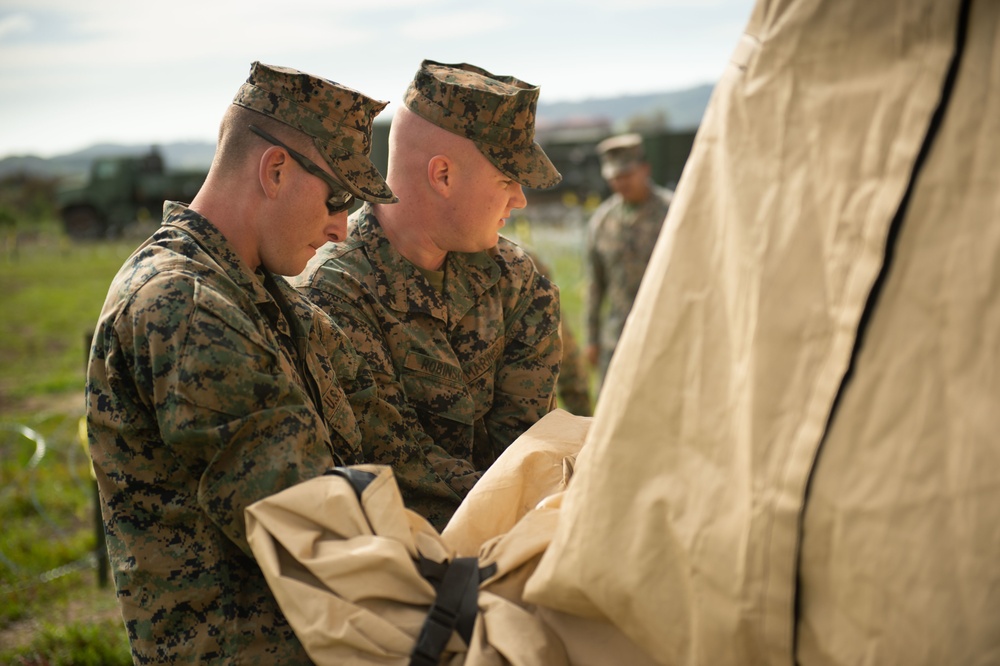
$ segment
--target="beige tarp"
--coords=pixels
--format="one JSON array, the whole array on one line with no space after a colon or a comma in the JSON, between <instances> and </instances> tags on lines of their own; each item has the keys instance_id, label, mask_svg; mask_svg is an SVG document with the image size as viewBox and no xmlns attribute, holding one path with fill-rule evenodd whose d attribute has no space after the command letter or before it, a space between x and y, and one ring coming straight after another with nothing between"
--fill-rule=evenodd
<instances>
[{"instance_id":1,"label":"beige tarp","mask_svg":"<svg viewBox=\"0 0 1000 666\"><path fill-rule=\"evenodd\" d=\"M730 67L714 94L602 396L552 543L527 588L528 600L572 612L603 616L666 664L1000 664L1000 76L1000 2L975 0L953 87L948 88L962 3L951 1L892 2L839 0L826 2L759 2ZM938 127L933 114L945 102Z\"/></svg>"},{"instance_id":2,"label":"beige tarp","mask_svg":"<svg viewBox=\"0 0 1000 666\"><path fill-rule=\"evenodd\" d=\"M488 666L510 664L521 666L600 665L622 658L634 665L653 664L625 636L606 623L527 606L521 602L523 585L548 543L558 520L560 501L590 420L557 410L544 418L509 448L488 471L442 537L418 514L405 509L390 469L363 465L350 468L374 476L359 494L343 476L327 476L310 480L252 505L247 511L248 538L256 558L279 603L311 658L318 664L407 664L437 591L421 572L420 558L447 563L462 555L476 555L480 567L497 567L480 585L475 625L469 646L453 633L443 654L443 663Z\"/></svg>"},{"instance_id":3,"label":"beige tarp","mask_svg":"<svg viewBox=\"0 0 1000 666\"><path fill-rule=\"evenodd\" d=\"M491 542L489 525L476 516L502 499L470 505L462 520L476 529L461 546L488 561L490 546L510 552L506 573L515 582L505 608L575 663L631 663L588 648L599 633L662 664L1000 664L1000 161L1000 3L992 0L759 2L727 71L716 88L595 413L566 491L559 494L564 465L549 478L557 495ZM530 646L509 661L528 664L541 646L505 636L517 623L496 623L484 634L484 611L469 655L487 645ZM397 644L404 653L429 598L424 588ZM306 624L317 636L341 633L340 622ZM527 509L522 498L502 529ZM493 602L485 581L479 609ZM432 547L452 554L445 538Z\"/></svg>"}]
</instances>

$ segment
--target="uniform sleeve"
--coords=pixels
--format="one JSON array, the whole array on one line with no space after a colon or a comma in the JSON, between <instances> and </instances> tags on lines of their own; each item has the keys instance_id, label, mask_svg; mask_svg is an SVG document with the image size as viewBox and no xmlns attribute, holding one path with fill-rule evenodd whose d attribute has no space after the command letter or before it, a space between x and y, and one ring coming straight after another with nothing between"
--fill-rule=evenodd
<instances>
[{"instance_id":1,"label":"uniform sleeve","mask_svg":"<svg viewBox=\"0 0 1000 666\"><path fill-rule=\"evenodd\" d=\"M365 393L363 380L355 387L345 387L354 407L369 462L388 465L392 467L407 506L427 517L430 522L440 529L481 475L468 461L451 455L431 438L424 429L414 408L408 403L400 378L396 373L391 354L381 333L375 316L365 304L366 297L362 292L350 297L313 286L303 288L308 298L331 316L366 362L374 389Z\"/></svg>"},{"instance_id":2,"label":"uniform sleeve","mask_svg":"<svg viewBox=\"0 0 1000 666\"><path fill-rule=\"evenodd\" d=\"M559 291L555 284L535 270L528 259L531 274L513 308L505 312L505 349L496 370L493 403L486 419L494 456L499 456L509 444L556 406L556 386L561 364L562 348L559 331L560 315Z\"/></svg>"},{"instance_id":3,"label":"uniform sleeve","mask_svg":"<svg viewBox=\"0 0 1000 666\"><path fill-rule=\"evenodd\" d=\"M120 325L129 328L136 386L147 387L162 439L164 462L170 474L193 477L197 479L197 504L230 540L252 557L246 538L244 510L249 504L306 479L314 477L334 464L325 423L283 365L274 343L258 330L253 319L222 293L196 278L180 279L174 274L157 278L142 288Z\"/></svg>"}]
</instances>

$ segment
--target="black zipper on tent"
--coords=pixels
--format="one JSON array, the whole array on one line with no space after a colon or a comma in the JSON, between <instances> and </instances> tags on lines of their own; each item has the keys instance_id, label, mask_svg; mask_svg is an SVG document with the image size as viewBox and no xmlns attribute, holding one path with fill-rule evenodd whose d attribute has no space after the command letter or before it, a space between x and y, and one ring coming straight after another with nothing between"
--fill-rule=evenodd
<instances>
[{"instance_id":1,"label":"black zipper on tent","mask_svg":"<svg viewBox=\"0 0 1000 666\"><path fill-rule=\"evenodd\" d=\"M796 584L792 649L792 659L797 654L798 640L798 622L801 610L801 588L800 575L804 519L815 472L832 423L835 417L846 387L851 380L859 353L863 345L871 320L894 260L896 243L917 181L933 144L939 133L947 108L952 96L966 42L971 0L962 0L959 8L955 39L955 49L943 84L939 101L930 121L927 133L914 162L906 189L890 225L886 240L884 261L867 300L859 322L857 335L848 367L834 400L805 488L798 529L799 536L796 555Z\"/></svg>"}]
</instances>

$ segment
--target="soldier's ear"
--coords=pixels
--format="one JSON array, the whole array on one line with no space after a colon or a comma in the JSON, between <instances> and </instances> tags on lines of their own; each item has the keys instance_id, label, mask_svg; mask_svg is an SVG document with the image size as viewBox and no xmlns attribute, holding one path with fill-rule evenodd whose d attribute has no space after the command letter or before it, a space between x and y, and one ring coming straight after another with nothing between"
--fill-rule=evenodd
<instances>
[{"instance_id":1,"label":"soldier's ear","mask_svg":"<svg viewBox=\"0 0 1000 666\"><path fill-rule=\"evenodd\" d=\"M446 155L435 155L428 160L427 169L427 176L430 187L444 197L449 196L453 173L453 166L451 161Z\"/></svg>"},{"instance_id":2,"label":"soldier's ear","mask_svg":"<svg viewBox=\"0 0 1000 666\"><path fill-rule=\"evenodd\" d=\"M261 155L258 166L258 175L262 189L267 197L271 199L275 198L286 177L285 171L288 162L288 158L283 149L273 145Z\"/></svg>"}]
</instances>

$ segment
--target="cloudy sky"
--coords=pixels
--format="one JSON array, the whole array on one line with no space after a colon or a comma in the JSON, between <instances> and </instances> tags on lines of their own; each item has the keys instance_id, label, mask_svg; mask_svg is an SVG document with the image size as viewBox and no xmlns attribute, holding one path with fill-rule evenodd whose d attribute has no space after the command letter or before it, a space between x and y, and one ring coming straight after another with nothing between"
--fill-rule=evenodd
<instances>
[{"instance_id":1,"label":"cloudy sky","mask_svg":"<svg viewBox=\"0 0 1000 666\"><path fill-rule=\"evenodd\" d=\"M0 155L33 154L46 157L80 149L99 142L134 143L214 139L218 121L254 61L294 67L347 85L391 104L384 114L398 105L407 84L423 58L451 63L468 62L539 85L543 102L569 101L626 94L674 90L715 81L723 70L752 9L753 0L508 0L497 4L466 0L240 0L0 0Z\"/></svg>"}]
</instances>

